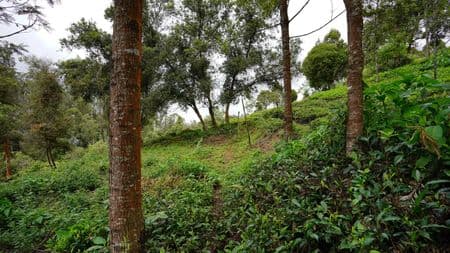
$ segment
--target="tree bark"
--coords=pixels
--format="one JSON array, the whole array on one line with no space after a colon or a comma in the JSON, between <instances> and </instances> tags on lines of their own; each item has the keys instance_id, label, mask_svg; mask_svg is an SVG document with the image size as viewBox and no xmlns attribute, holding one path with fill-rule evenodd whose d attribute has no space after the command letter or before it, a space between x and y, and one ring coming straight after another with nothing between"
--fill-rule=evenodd
<instances>
[{"instance_id":1,"label":"tree bark","mask_svg":"<svg viewBox=\"0 0 450 253\"><path fill-rule=\"evenodd\" d=\"M141 65L142 51L142 22L143 0L114 0L115 9L113 31L113 68L110 89L110 106L109 139L110 149L109 153L110 159L110 177L109 182L110 190L109 197L110 201L109 214L110 238L110 251L114 253L131 252L142 252L143 233L144 229L142 202L141 175L141 123L140 104L142 69Z\"/></svg>"},{"instance_id":2,"label":"tree bark","mask_svg":"<svg viewBox=\"0 0 450 253\"><path fill-rule=\"evenodd\" d=\"M48 163L50 167L53 167L51 161L49 153L49 148L46 148L46 155Z\"/></svg>"},{"instance_id":3,"label":"tree bark","mask_svg":"<svg viewBox=\"0 0 450 253\"><path fill-rule=\"evenodd\" d=\"M11 169L11 162L10 164L11 156L11 147L9 141L10 140L6 137L5 136L3 144L4 154L4 159L6 163L6 179L8 179L12 176Z\"/></svg>"},{"instance_id":4,"label":"tree bark","mask_svg":"<svg viewBox=\"0 0 450 253\"><path fill-rule=\"evenodd\" d=\"M230 123L229 112L230 107L230 103L226 103L225 108L225 113L224 111L225 117L224 115L225 124L229 124Z\"/></svg>"},{"instance_id":5,"label":"tree bark","mask_svg":"<svg viewBox=\"0 0 450 253\"><path fill-rule=\"evenodd\" d=\"M217 127L217 123L215 117L214 108L212 100L210 96L207 97L208 103L208 109L211 119L211 123L213 128L216 128Z\"/></svg>"},{"instance_id":6,"label":"tree bark","mask_svg":"<svg viewBox=\"0 0 450 253\"><path fill-rule=\"evenodd\" d=\"M363 94L362 75L364 60L362 44L363 17L362 15L363 7L362 0L344 0L345 5L347 12L348 40L349 54L348 62L349 68L347 80L348 86L348 113L346 135L346 153L349 154L355 149L359 137L363 132Z\"/></svg>"},{"instance_id":7,"label":"tree bark","mask_svg":"<svg viewBox=\"0 0 450 253\"><path fill-rule=\"evenodd\" d=\"M52 152L52 148L51 146L48 150L50 161L52 167L55 168L56 168L56 166Z\"/></svg>"},{"instance_id":8,"label":"tree bark","mask_svg":"<svg viewBox=\"0 0 450 253\"><path fill-rule=\"evenodd\" d=\"M202 125L202 128L205 132L207 129L206 125L197 106L194 101L194 105L193 103L192 108L199 119Z\"/></svg>"},{"instance_id":9,"label":"tree bark","mask_svg":"<svg viewBox=\"0 0 450 253\"><path fill-rule=\"evenodd\" d=\"M288 5L287 0L280 0L280 14L281 22L282 40L283 62L283 69L284 91L284 121L285 135L286 139L290 139L293 135L293 123L291 93L291 56L289 38L289 26L288 9Z\"/></svg>"}]
</instances>

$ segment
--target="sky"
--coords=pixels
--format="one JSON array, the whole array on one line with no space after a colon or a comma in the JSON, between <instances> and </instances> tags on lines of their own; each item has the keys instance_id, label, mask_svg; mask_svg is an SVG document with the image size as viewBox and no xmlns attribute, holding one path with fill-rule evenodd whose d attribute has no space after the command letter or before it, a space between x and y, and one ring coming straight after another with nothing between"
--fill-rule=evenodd
<instances>
[{"instance_id":1,"label":"sky","mask_svg":"<svg viewBox=\"0 0 450 253\"><path fill-rule=\"evenodd\" d=\"M10 37L8 40L12 42L25 44L29 53L38 57L48 59L55 62L79 56L84 57L84 52L80 50L70 51L61 49L59 40L68 36L67 28L73 23L78 21L82 18L96 22L99 27L105 31L112 32L112 24L104 18L104 10L113 2L110 0L62 0L57 4L52 7L45 5L45 1L41 0L44 6L43 12L51 27L49 31L43 30L31 31ZM321 26L331 19L331 15L336 15L345 9L344 5L342 0L311 0L304 10L290 24L290 35L293 36L309 32ZM323 39L326 33L332 28L339 30L344 40L346 41L347 30L345 13L321 30L306 37L302 37L302 41L300 59L302 60L319 39ZM288 11L289 17L292 17L304 4L308 0L290 0ZM171 107L170 113L178 113L184 117L189 122L196 119L192 111L183 112L175 107ZM293 89L298 90L305 82L304 77L298 77L293 80ZM0 34L5 34L10 31L14 31L13 27L8 27L0 24ZM237 105L231 108L231 114L237 114L240 109ZM207 116L207 110L203 107L202 114Z\"/></svg>"}]
</instances>

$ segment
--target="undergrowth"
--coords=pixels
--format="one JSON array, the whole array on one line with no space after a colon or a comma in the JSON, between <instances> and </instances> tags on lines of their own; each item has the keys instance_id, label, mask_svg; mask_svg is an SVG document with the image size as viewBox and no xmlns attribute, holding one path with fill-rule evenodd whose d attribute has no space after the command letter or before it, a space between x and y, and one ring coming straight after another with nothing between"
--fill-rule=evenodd
<instances>
[{"instance_id":1,"label":"undergrowth","mask_svg":"<svg viewBox=\"0 0 450 253\"><path fill-rule=\"evenodd\" d=\"M439 68L440 82L431 79L426 68L423 75L416 74L428 63L423 62L416 65L409 65L381 74L383 81L376 85L373 78L368 78L369 85L365 90L365 131L359 142L361 148L348 157L344 153L346 86L339 86L332 90L316 93L303 101L294 103L294 116L298 139L290 142L280 142L274 150L266 150L265 142L278 143L282 120L282 109L278 108L257 112L248 117L253 144L248 146L244 122L235 120L228 126L204 132L197 130L187 130L146 138L143 153L143 180L145 228L145 246L148 252L369 252L443 252L450 247L448 243L450 219L449 204L450 197L449 116L450 111L449 86L445 82L450 76L448 66ZM0 252L107 252L108 236L108 166L107 147L105 143L98 143L86 149L75 150L58 163L58 169L50 169L44 163L32 160L23 155L17 155L13 163L15 175L12 180L0 183Z\"/></svg>"}]
</instances>

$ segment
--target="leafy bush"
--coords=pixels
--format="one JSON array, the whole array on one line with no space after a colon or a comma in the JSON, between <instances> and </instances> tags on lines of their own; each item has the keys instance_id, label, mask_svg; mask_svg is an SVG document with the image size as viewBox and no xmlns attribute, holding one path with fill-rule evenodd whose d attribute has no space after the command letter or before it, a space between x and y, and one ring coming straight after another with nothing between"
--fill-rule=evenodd
<instances>
[{"instance_id":1,"label":"leafy bush","mask_svg":"<svg viewBox=\"0 0 450 253\"><path fill-rule=\"evenodd\" d=\"M448 135L449 131L448 108L448 87L438 83L425 76L403 80L400 84L372 86L366 92L366 134L361 140L364 148L352 155L351 159L346 158L343 151L344 141L343 112L338 113L332 124L319 127L304 138L284 145L272 159L253 167L248 176L240 180L239 186L229 190L226 205L228 213L222 222L229 232L234 231L233 240L228 242L226 249L233 251L324 252L346 251L363 252L418 251L422 249L444 251L448 246L449 226L448 222L450 171L444 168L449 165Z\"/></svg>"},{"instance_id":2,"label":"leafy bush","mask_svg":"<svg viewBox=\"0 0 450 253\"><path fill-rule=\"evenodd\" d=\"M307 78L311 87L321 90L327 90L334 86L334 82L340 80L345 76L347 64L347 53L345 47L330 43L320 43L313 48L308 54L301 67L302 71Z\"/></svg>"},{"instance_id":3,"label":"leafy bush","mask_svg":"<svg viewBox=\"0 0 450 253\"><path fill-rule=\"evenodd\" d=\"M170 252L182 249L187 252L195 252L207 248L213 234L211 205L213 180L206 178L200 180L188 178L183 184L174 189L170 189L166 188L156 196L148 195L144 197L144 204L145 210L151 211L145 215L145 226L147 237L145 244L146 248L149 252L157 252L164 249Z\"/></svg>"},{"instance_id":4,"label":"leafy bush","mask_svg":"<svg viewBox=\"0 0 450 253\"><path fill-rule=\"evenodd\" d=\"M108 235L108 231L106 227L99 226L99 224L92 221L82 220L75 224L70 226L66 229L63 229L56 231L56 235L54 239L48 242L48 246L52 251L57 252L66 252L69 250L72 252L80 252L84 251L91 252L109 252L106 239Z\"/></svg>"},{"instance_id":5,"label":"leafy bush","mask_svg":"<svg viewBox=\"0 0 450 253\"><path fill-rule=\"evenodd\" d=\"M406 45L401 44L394 42L389 42L382 46L378 49L379 65L379 70L384 71L402 66L407 64L411 62L411 60L407 54L407 49Z\"/></svg>"}]
</instances>

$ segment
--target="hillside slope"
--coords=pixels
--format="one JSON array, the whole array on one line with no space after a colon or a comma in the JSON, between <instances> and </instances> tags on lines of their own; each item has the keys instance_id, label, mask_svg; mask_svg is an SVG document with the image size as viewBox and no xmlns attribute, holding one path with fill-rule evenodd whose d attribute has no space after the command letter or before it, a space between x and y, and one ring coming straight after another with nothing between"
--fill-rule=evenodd
<instances>
[{"instance_id":1,"label":"hillside slope","mask_svg":"<svg viewBox=\"0 0 450 253\"><path fill-rule=\"evenodd\" d=\"M248 145L245 124L241 119L215 130L186 130L146 140L143 151L143 176L146 248L150 252L199 252L203 251L248 252L330 252L341 251L364 252L397 252L429 250L443 251L448 246L449 226L449 195L450 171L445 167L449 165L449 86L441 84L450 80L450 66L439 68L440 81L435 81L422 74L430 71L423 62L383 73L379 85L369 78L365 94L366 127L364 136L361 140L363 148L349 159L343 155L346 87L340 86L328 91L318 92L302 101L294 103L294 119L298 140L287 143L281 142L282 108L276 108L254 113L248 117L252 145ZM18 153L14 159L15 174L12 180L0 183L0 252L32 252L38 250L57 252L107 252L108 166L107 147L105 143L98 143L85 150L77 148L58 163L58 169L51 169L44 162L34 161Z\"/></svg>"}]
</instances>

